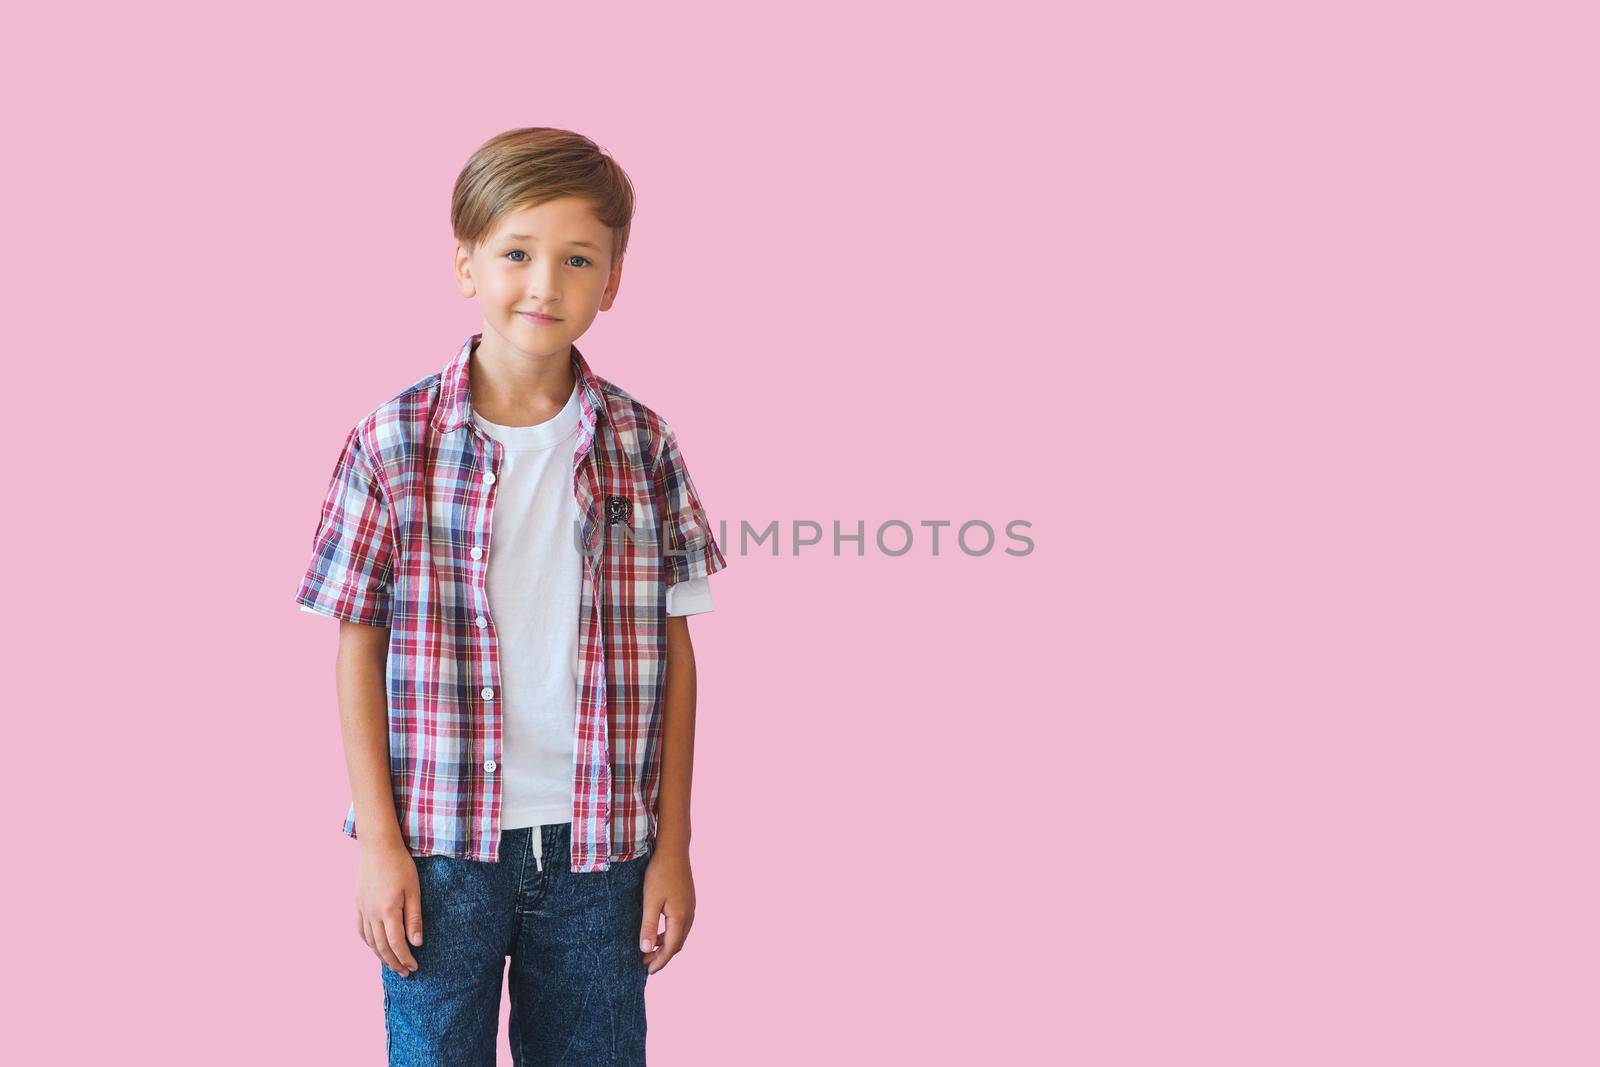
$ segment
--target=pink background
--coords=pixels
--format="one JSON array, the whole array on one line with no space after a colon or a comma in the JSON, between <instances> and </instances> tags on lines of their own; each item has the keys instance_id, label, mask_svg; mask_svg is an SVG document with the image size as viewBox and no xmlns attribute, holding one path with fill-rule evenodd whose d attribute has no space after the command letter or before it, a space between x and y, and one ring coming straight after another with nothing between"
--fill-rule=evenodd
<instances>
[{"instance_id":1,"label":"pink background","mask_svg":"<svg viewBox=\"0 0 1600 1067\"><path fill-rule=\"evenodd\" d=\"M338 832L349 798L332 680L337 625L299 613L292 600L342 434L378 402L442 366L479 321L451 284L448 197L456 172L478 143L513 125L567 125L599 140L630 172L641 198L619 301L579 343L592 365L669 418L714 521L1031 520L1031 556L908 553L737 555L714 581L717 612L693 621L700 670L694 844L699 910L687 949L649 984L652 1064L1594 1064L1596 1060L1595 500L1596 211L1594 27L1575 4L1117 4L1046 16L1038 5L582 8L491 4L414 22L391 6L97 6L43 15L7 43L12 599L6 935L14 1062L100 1062L141 1051L166 1064L378 1063L384 1052L380 965L354 932L355 845Z\"/></svg>"}]
</instances>

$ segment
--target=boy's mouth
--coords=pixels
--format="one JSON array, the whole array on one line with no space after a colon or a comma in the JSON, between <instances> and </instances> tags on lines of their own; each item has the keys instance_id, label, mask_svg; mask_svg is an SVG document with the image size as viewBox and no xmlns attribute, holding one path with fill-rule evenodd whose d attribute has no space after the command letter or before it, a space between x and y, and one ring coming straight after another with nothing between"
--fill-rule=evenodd
<instances>
[{"instance_id":1,"label":"boy's mouth","mask_svg":"<svg viewBox=\"0 0 1600 1067\"><path fill-rule=\"evenodd\" d=\"M532 323L538 325L554 323L561 321L560 319L535 313L518 312L519 316Z\"/></svg>"}]
</instances>

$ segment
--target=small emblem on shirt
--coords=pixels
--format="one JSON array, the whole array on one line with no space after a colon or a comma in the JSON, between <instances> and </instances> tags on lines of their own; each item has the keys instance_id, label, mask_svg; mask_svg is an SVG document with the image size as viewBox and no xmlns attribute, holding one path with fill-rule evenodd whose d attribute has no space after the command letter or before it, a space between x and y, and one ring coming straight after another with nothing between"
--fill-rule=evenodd
<instances>
[{"instance_id":1,"label":"small emblem on shirt","mask_svg":"<svg viewBox=\"0 0 1600 1067\"><path fill-rule=\"evenodd\" d=\"M623 496L612 496L608 495L605 499L606 512L608 525L624 524L631 526L632 508L631 501Z\"/></svg>"}]
</instances>

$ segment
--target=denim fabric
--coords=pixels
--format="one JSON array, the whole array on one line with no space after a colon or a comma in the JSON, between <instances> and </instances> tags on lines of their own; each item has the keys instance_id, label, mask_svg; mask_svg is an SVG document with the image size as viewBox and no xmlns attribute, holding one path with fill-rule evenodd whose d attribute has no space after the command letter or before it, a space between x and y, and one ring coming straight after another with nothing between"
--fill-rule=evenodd
<instances>
[{"instance_id":1,"label":"denim fabric","mask_svg":"<svg viewBox=\"0 0 1600 1067\"><path fill-rule=\"evenodd\" d=\"M643 909L643 877L650 855L611 864L608 870L573 873L569 863L571 824L503 830L497 864L438 855L414 857L420 884L424 944L410 947L419 969L406 978L380 963L390 1065L495 1065L502 982L509 956L510 1047L514 1064L597 1067L645 1065L645 989L647 970L638 946ZM533 834L542 831L543 863L535 854Z\"/></svg>"}]
</instances>

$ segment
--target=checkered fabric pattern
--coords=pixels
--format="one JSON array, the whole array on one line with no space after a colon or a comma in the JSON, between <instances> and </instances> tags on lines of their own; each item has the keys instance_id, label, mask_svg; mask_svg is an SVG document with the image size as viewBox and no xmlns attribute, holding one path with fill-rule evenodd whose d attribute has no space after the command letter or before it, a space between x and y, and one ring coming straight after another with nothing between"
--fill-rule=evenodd
<instances>
[{"instance_id":1,"label":"checkered fabric pattern","mask_svg":"<svg viewBox=\"0 0 1600 1067\"><path fill-rule=\"evenodd\" d=\"M363 418L347 436L324 500L297 601L305 611L390 630L386 675L391 779L399 824L411 853L498 862L503 723L497 637L486 588L496 487L505 449L472 422L469 365L482 333L471 336L443 370L413 385ZM581 418L573 474L584 580L579 618L579 676L573 780L572 872L591 872L643 855L654 841L660 778L660 732L666 668L666 588L726 567L671 428L651 409L591 371L575 345L570 354L580 394ZM356 838L355 807L351 803L342 832Z\"/></svg>"}]
</instances>

